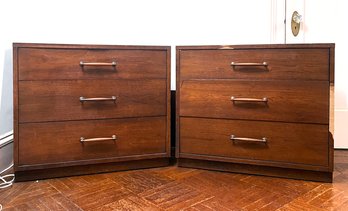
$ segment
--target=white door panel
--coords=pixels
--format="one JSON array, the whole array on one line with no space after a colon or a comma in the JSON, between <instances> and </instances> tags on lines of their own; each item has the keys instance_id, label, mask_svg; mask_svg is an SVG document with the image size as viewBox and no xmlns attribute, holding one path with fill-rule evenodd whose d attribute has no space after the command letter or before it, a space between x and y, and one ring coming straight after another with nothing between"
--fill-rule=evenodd
<instances>
[{"instance_id":1,"label":"white door panel","mask_svg":"<svg viewBox=\"0 0 348 211\"><path fill-rule=\"evenodd\" d=\"M271 0L271 43L276 44L284 44L285 42L285 7L286 5L285 0Z\"/></svg>"},{"instance_id":2,"label":"white door panel","mask_svg":"<svg viewBox=\"0 0 348 211\"><path fill-rule=\"evenodd\" d=\"M286 3L286 43L303 43L305 40L304 34L305 28L303 23L305 23L305 7L304 0L287 0ZM292 15L294 11L296 11L302 16L300 24L300 30L297 36L294 36L291 29L291 25Z\"/></svg>"}]
</instances>

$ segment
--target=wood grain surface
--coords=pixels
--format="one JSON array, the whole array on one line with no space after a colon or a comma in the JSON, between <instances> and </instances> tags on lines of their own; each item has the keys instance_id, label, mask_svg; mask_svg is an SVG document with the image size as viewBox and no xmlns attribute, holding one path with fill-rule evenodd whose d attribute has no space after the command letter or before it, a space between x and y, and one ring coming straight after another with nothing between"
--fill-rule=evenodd
<instances>
[{"instance_id":1,"label":"wood grain surface","mask_svg":"<svg viewBox=\"0 0 348 211\"><path fill-rule=\"evenodd\" d=\"M130 160L132 156L162 153L166 153L166 122L165 117L149 117L147 118L113 119L109 120L79 121L40 123L28 123L19 125L19 139L22 140L19 146L19 167L40 164L68 163L66 162L78 162L86 160L99 160L106 159L110 160L119 157L128 157ZM111 140L80 143L80 138L83 137L86 139L97 138L111 138L114 134L116 137L116 141Z\"/></svg>"},{"instance_id":2,"label":"wood grain surface","mask_svg":"<svg viewBox=\"0 0 348 211\"><path fill-rule=\"evenodd\" d=\"M165 69L166 69L166 51L162 50L131 50L127 49L121 50L99 49L60 49L20 48L18 54L20 58L18 62L19 76L19 80L48 80L71 79L139 79L160 78L164 79L167 77ZM80 61L87 62L104 62L109 63L115 61L116 65L115 67L109 66L80 66Z\"/></svg>"},{"instance_id":3,"label":"wood grain surface","mask_svg":"<svg viewBox=\"0 0 348 211\"><path fill-rule=\"evenodd\" d=\"M284 167L286 163L306 169L328 169L328 125L305 124L283 123L251 121L193 118L181 118L180 133L180 158L185 158L185 154L193 154L197 155L197 160L201 156L203 160L205 155L212 159L215 155L217 161L222 159L227 162L228 158L243 159L243 163L248 163L248 159L252 163L256 160L261 162L264 161L264 165L271 161L273 166ZM240 140L234 141L230 139L231 135L242 138L247 138L260 139L265 138L267 142L251 142Z\"/></svg>"},{"instance_id":4,"label":"wood grain surface","mask_svg":"<svg viewBox=\"0 0 348 211\"><path fill-rule=\"evenodd\" d=\"M333 83L334 69L334 52L335 44L281 44L259 45L240 45L176 46L177 69L176 140L176 156L179 160L179 166L234 172L238 172L331 182L332 178L333 162L333 139L329 129L330 92L329 85ZM243 140L263 140L264 136L268 143L247 143ZM228 140L232 134L243 139L238 141Z\"/></svg>"},{"instance_id":5,"label":"wood grain surface","mask_svg":"<svg viewBox=\"0 0 348 211\"><path fill-rule=\"evenodd\" d=\"M278 121L329 124L329 83L322 81L256 81L234 80L188 80L182 82L180 89L180 116L238 119ZM239 98L252 98L261 99L265 97L268 99L268 103L258 102L231 102L231 96Z\"/></svg>"},{"instance_id":6,"label":"wood grain surface","mask_svg":"<svg viewBox=\"0 0 348 211\"><path fill-rule=\"evenodd\" d=\"M266 49L246 49L208 50L210 49L202 50L197 49L193 50L180 50L180 68L181 80L194 79L251 79L268 80L272 79L281 80L289 80L293 79L300 80L318 80L325 81L329 79L329 49L325 50L321 49ZM246 66L248 67L238 66L232 67L230 62L243 63L261 63L265 62L268 64L267 68L260 66Z\"/></svg>"},{"instance_id":7,"label":"wood grain surface","mask_svg":"<svg viewBox=\"0 0 348 211\"><path fill-rule=\"evenodd\" d=\"M30 180L43 178L127 170L131 169L164 166L169 165L170 149L170 46L89 45L29 43L13 43L14 94L14 169L18 180ZM97 142L80 143L80 138L90 139L111 138L115 134L116 140L108 140ZM81 97L92 101L81 101Z\"/></svg>"},{"instance_id":8,"label":"wood grain surface","mask_svg":"<svg viewBox=\"0 0 348 211\"><path fill-rule=\"evenodd\" d=\"M70 120L95 119L133 117L152 116L157 116L166 115L167 111L166 104L166 80L160 79L155 80L68 80L46 81L19 81L19 122L36 122L53 121ZM95 102L88 102L80 103L80 96L87 98L96 98L101 97L110 98L114 96L117 98L115 102L111 101Z\"/></svg>"},{"instance_id":9,"label":"wood grain surface","mask_svg":"<svg viewBox=\"0 0 348 211\"><path fill-rule=\"evenodd\" d=\"M94 210L122 210L143 211L154 210L159 211L168 210L209 210L224 211L237 210L296 211L300 210L321 211L331 210L344 211L348 210L348 151L335 151L335 166L333 183L325 183L269 177L201 170L186 168L171 167L91 175L25 182L16 182L12 188L0 190L0 202L4 207L4 211L17 210L33 210L38 211L45 210Z\"/></svg>"}]
</instances>

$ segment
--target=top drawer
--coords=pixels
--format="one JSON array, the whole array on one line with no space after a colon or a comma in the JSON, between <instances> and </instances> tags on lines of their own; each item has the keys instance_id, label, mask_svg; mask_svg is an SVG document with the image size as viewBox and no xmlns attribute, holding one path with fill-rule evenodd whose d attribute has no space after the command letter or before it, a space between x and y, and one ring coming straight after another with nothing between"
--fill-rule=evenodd
<instances>
[{"instance_id":1,"label":"top drawer","mask_svg":"<svg viewBox=\"0 0 348 211\"><path fill-rule=\"evenodd\" d=\"M268 79L284 79L289 80L293 79L304 80L329 80L329 60L330 56L328 48L310 49L266 49L247 49L217 50L207 49L193 50L179 49L180 63L180 78L184 80L187 79Z\"/></svg>"},{"instance_id":2,"label":"top drawer","mask_svg":"<svg viewBox=\"0 0 348 211\"><path fill-rule=\"evenodd\" d=\"M119 49L115 50L107 49L65 49L43 48L18 48L18 60L19 80L44 80L67 79L130 79L151 78L162 79L166 78L167 66L166 60L168 51L160 49L139 50L135 49Z\"/></svg>"}]
</instances>

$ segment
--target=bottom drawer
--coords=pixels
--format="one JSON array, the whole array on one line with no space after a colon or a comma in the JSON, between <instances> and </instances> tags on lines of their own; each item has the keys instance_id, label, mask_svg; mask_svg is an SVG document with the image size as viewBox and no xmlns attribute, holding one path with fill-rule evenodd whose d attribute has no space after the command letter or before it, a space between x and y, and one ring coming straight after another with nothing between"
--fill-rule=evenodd
<instances>
[{"instance_id":1,"label":"bottom drawer","mask_svg":"<svg viewBox=\"0 0 348 211\"><path fill-rule=\"evenodd\" d=\"M27 165L60 163L64 162L111 158L128 156L133 157L149 154L162 153L166 153L166 116L161 117L137 118L102 120L41 123L29 123L19 124L19 146L18 162L19 166ZM95 138L108 138L108 140L101 140ZM111 139L114 134L115 140ZM84 138L81 143L81 137Z\"/></svg>"},{"instance_id":2,"label":"bottom drawer","mask_svg":"<svg viewBox=\"0 0 348 211\"><path fill-rule=\"evenodd\" d=\"M328 125L283 123L254 121L227 120L196 118L182 118L180 120L180 142L179 157L185 157L192 158L192 154L198 159L208 156L216 160L230 158L268 162L275 166L283 167L283 163L317 166L328 166L329 153L328 148ZM232 134L235 138L231 139Z\"/></svg>"}]
</instances>

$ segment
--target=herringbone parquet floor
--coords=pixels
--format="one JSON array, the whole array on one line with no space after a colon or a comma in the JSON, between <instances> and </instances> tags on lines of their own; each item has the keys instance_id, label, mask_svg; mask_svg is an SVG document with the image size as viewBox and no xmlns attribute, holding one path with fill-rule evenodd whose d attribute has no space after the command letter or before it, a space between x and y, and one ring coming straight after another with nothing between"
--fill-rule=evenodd
<instances>
[{"instance_id":1,"label":"herringbone parquet floor","mask_svg":"<svg viewBox=\"0 0 348 211\"><path fill-rule=\"evenodd\" d=\"M4 206L4 210L117 210L215 210L219 211L230 210L316 210L348 210L348 151L335 151L335 165L334 180L333 184L306 181L274 178L239 174L208 171L174 167L170 167L92 175L28 182L15 183L12 188L0 191L0 203Z\"/></svg>"}]
</instances>

